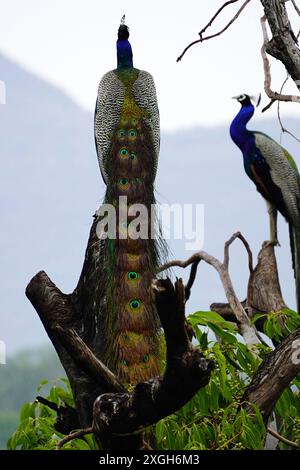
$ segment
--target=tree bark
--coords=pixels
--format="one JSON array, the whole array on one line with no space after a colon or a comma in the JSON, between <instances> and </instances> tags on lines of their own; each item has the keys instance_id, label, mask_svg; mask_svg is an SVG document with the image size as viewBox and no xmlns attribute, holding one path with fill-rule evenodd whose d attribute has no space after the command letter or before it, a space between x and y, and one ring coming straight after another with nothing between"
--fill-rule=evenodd
<instances>
[{"instance_id":1,"label":"tree bark","mask_svg":"<svg viewBox=\"0 0 300 470\"><path fill-rule=\"evenodd\" d=\"M82 271L78 284L73 293L68 295L61 292L42 270L28 284L26 294L36 310L69 378L75 400L76 410L58 410L59 428L69 432L67 421L72 424L76 422L83 428L93 427L97 439L105 449L141 449L150 448L145 443L143 437L144 428L182 407L199 389L207 384L211 375L212 364L206 361L197 349L193 347L190 341L185 319L185 289L180 279L176 281L175 286L168 280L155 281L154 286L158 314L164 331L167 349L166 368L164 375L139 384L129 393L116 377L101 361L104 331L101 322L101 306L104 299L100 281L103 275L101 268L101 244L96 235L97 218L95 217L91 230ZM66 423L62 422L65 415Z\"/></svg>"},{"instance_id":2,"label":"tree bark","mask_svg":"<svg viewBox=\"0 0 300 470\"><path fill-rule=\"evenodd\" d=\"M247 290L247 299L240 303L247 312L249 319L252 319L255 314L267 314L271 312L278 312L288 308L283 298L279 281L278 271L275 253L275 249L273 245L266 241L263 244L258 256L257 265L250 273ZM236 317L229 304L221 303L212 303L210 309L220 314L225 320L237 323ZM255 324L259 332L264 332L264 324L267 317L260 317ZM274 344L279 344L274 341Z\"/></svg>"},{"instance_id":3,"label":"tree bark","mask_svg":"<svg viewBox=\"0 0 300 470\"><path fill-rule=\"evenodd\" d=\"M251 383L247 388L241 402L245 402L245 408L250 413L252 409L251 404L256 404L259 408L264 418L266 424L269 417L277 401L284 390L295 376L300 372L300 327L280 343L265 359L258 369L253 378Z\"/></svg>"},{"instance_id":4,"label":"tree bark","mask_svg":"<svg viewBox=\"0 0 300 470\"><path fill-rule=\"evenodd\" d=\"M266 48L266 51L271 55L282 62L288 72L296 84L296 85L300 91L300 50L297 45L295 35L292 31L285 4L282 0L261 0L272 34L272 38Z\"/></svg>"},{"instance_id":5,"label":"tree bark","mask_svg":"<svg viewBox=\"0 0 300 470\"><path fill-rule=\"evenodd\" d=\"M276 312L287 308L282 296L281 289L279 281L277 264L274 250L274 246L267 242L265 242L262 247L258 255L258 262L253 272L250 276L248 284L248 293L247 297L248 309L251 308L254 312L263 313L268 313L272 311Z\"/></svg>"}]
</instances>

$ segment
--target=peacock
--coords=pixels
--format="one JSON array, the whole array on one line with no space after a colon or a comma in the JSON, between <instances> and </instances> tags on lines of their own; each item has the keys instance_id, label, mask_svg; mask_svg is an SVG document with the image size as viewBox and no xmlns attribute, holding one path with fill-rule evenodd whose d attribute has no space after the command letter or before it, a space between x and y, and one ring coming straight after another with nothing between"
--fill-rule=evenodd
<instances>
[{"instance_id":1,"label":"peacock","mask_svg":"<svg viewBox=\"0 0 300 470\"><path fill-rule=\"evenodd\" d=\"M151 209L155 203L154 187L160 144L160 124L155 85L152 77L148 72L134 68L132 49L129 40L129 29L125 22L125 14L118 29L117 50L117 68L105 74L100 81L95 111L94 127L96 148L101 174L106 186L104 203L112 205L116 211L116 238L106 238L101 245L101 259L104 275L101 281L105 283L103 294L102 311L105 310L103 332L105 343L103 358L107 365L113 370L123 382L132 384L149 379L159 373L159 337L160 325L155 305L152 284L159 262L159 242L154 234L154 223ZM138 238L131 237L131 231L134 218L129 209L135 204L141 204L146 210L148 226L147 234ZM125 197L126 204L122 205Z\"/></svg>"},{"instance_id":2,"label":"peacock","mask_svg":"<svg viewBox=\"0 0 300 470\"><path fill-rule=\"evenodd\" d=\"M247 130L247 124L252 117L255 109L250 96L245 94L234 97L241 105L241 109L233 120L230 127L230 135L232 139L242 152L245 172L254 183L258 191L267 202L270 219L270 243L278 245L277 232L277 211L279 211L289 224L290 242L296 287L297 308L300 313L300 176L295 162L287 150L267 135L261 132Z\"/></svg>"}]
</instances>

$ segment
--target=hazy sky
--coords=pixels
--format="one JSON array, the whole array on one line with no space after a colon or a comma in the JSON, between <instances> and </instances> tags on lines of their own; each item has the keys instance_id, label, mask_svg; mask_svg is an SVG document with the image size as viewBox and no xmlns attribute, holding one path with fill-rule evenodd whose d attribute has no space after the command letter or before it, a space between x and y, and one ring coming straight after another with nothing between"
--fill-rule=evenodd
<instances>
[{"instance_id":1,"label":"hazy sky","mask_svg":"<svg viewBox=\"0 0 300 470\"><path fill-rule=\"evenodd\" d=\"M157 85L162 128L167 129L181 128L199 124L211 125L215 123L229 122L237 109L230 97L241 92L257 93L263 89L262 61L260 56L261 34L259 19L262 14L262 8L259 0L252 0L238 21L223 36L196 46L189 51L181 63L176 63L176 58L190 41L197 39L197 34L224 0L190 0L186 2L166 0L152 0L148 2L133 0L120 1L80 0L0 0L0 50L42 77L60 87L87 109L93 109L99 80L104 73L116 65L115 43L117 30L121 16L126 12L126 22L130 27L135 66L147 70L153 74ZM208 32L211 33L223 26L240 6L233 4ZM286 74L281 65L272 60L274 85L278 89ZM299 104L282 105L283 114L299 114ZM286 89L295 93L295 87L292 82ZM268 116L275 113L275 107ZM268 102L265 96L263 102Z\"/></svg>"}]
</instances>

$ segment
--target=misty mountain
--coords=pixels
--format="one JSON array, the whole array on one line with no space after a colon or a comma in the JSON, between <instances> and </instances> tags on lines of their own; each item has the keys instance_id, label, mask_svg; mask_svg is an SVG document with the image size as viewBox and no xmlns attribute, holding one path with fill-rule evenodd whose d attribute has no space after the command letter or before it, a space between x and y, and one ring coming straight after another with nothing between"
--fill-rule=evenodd
<instances>
[{"instance_id":1,"label":"misty mountain","mask_svg":"<svg viewBox=\"0 0 300 470\"><path fill-rule=\"evenodd\" d=\"M0 79L6 82L7 103L0 106L0 150L1 252L0 339L5 341L9 352L28 346L32 347L48 341L37 315L24 294L27 283L42 268L63 291L70 292L76 284L81 268L93 213L104 196L105 188L100 175L94 146L93 127L93 114L83 110L66 94L0 54ZM217 256L222 256L224 242L235 230L241 230L249 241L255 254L268 234L268 220L264 203L244 173L240 152L229 139L228 125L208 128L179 129L171 133L162 133L160 158L157 180L157 200L161 203L196 203L205 205L205 242L202 248ZM226 300L217 275L211 268L202 265L189 304L189 312L199 309L208 309L210 302ZM295 307L294 290L286 223L281 221L279 227L279 237L282 247L277 249L280 273L284 295L288 304ZM247 274L246 255L238 243L232 249L231 272L239 296L245 298ZM268 120L266 112L262 120L256 119L254 127L280 139L278 122ZM176 259L191 256L182 240L170 240L170 248ZM285 144L300 164L299 145L289 138ZM285 125L292 129L297 129L296 120L286 120ZM199 109L199 113L205 113L205 109Z\"/></svg>"}]
</instances>

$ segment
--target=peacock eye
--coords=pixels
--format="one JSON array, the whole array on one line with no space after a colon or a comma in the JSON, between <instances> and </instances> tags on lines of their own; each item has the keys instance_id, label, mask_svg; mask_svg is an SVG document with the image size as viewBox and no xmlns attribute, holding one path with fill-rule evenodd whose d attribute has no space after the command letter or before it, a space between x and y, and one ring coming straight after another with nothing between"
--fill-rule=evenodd
<instances>
[{"instance_id":1,"label":"peacock eye","mask_svg":"<svg viewBox=\"0 0 300 470\"><path fill-rule=\"evenodd\" d=\"M128 273L128 279L130 280L134 280L138 279L138 273L133 271L132 271Z\"/></svg>"},{"instance_id":2,"label":"peacock eye","mask_svg":"<svg viewBox=\"0 0 300 470\"><path fill-rule=\"evenodd\" d=\"M119 136L120 138L124 138L126 134L125 130L121 129L120 131L119 129Z\"/></svg>"},{"instance_id":3,"label":"peacock eye","mask_svg":"<svg viewBox=\"0 0 300 470\"><path fill-rule=\"evenodd\" d=\"M128 150L125 148L121 148L123 149L120 149L119 153L121 157L127 157L128 153Z\"/></svg>"},{"instance_id":4,"label":"peacock eye","mask_svg":"<svg viewBox=\"0 0 300 470\"><path fill-rule=\"evenodd\" d=\"M127 366L129 366L129 361L126 359L124 359L121 361L122 365Z\"/></svg>"},{"instance_id":5,"label":"peacock eye","mask_svg":"<svg viewBox=\"0 0 300 470\"><path fill-rule=\"evenodd\" d=\"M127 178L122 178L119 180L119 184L122 186L124 186L128 185L129 181Z\"/></svg>"},{"instance_id":6,"label":"peacock eye","mask_svg":"<svg viewBox=\"0 0 300 470\"><path fill-rule=\"evenodd\" d=\"M135 130L134 129L130 129L128 132L128 135L130 139L135 139L137 134Z\"/></svg>"},{"instance_id":7,"label":"peacock eye","mask_svg":"<svg viewBox=\"0 0 300 470\"><path fill-rule=\"evenodd\" d=\"M131 160L136 160L137 157L135 153L133 152L131 152L130 156Z\"/></svg>"},{"instance_id":8,"label":"peacock eye","mask_svg":"<svg viewBox=\"0 0 300 470\"><path fill-rule=\"evenodd\" d=\"M143 362L145 363L149 361L149 355L147 354L143 356Z\"/></svg>"},{"instance_id":9,"label":"peacock eye","mask_svg":"<svg viewBox=\"0 0 300 470\"><path fill-rule=\"evenodd\" d=\"M134 299L130 301L130 307L133 309L137 309L139 308L141 303L140 302L138 299Z\"/></svg>"}]
</instances>

